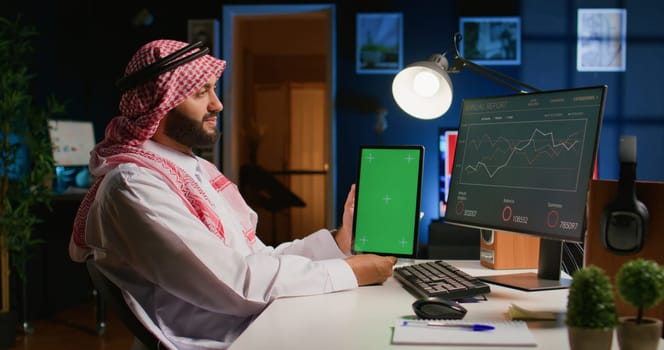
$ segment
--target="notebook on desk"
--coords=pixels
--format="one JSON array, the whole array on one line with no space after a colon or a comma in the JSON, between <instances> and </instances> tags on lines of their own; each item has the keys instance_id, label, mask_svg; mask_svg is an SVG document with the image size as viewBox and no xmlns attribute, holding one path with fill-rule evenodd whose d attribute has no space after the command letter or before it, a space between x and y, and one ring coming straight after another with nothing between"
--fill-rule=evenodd
<instances>
[{"instance_id":1,"label":"notebook on desk","mask_svg":"<svg viewBox=\"0 0 664 350\"><path fill-rule=\"evenodd\" d=\"M424 147L420 145L393 145L391 146L361 146L358 161L358 172L355 191L355 203L352 241L351 246L353 253L369 253L408 258L416 257L420 215L420 200Z\"/></svg>"}]
</instances>

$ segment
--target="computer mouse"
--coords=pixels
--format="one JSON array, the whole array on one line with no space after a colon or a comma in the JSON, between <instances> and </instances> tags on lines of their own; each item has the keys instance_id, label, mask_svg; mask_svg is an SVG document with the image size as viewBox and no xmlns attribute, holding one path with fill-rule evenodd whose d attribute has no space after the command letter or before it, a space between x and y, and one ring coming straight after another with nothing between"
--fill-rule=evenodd
<instances>
[{"instance_id":1,"label":"computer mouse","mask_svg":"<svg viewBox=\"0 0 664 350\"><path fill-rule=\"evenodd\" d=\"M467 311L461 304L453 300L439 297L425 297L417 300L412 304L412 308L417 316L422 319L461 319L466 315Z\"/></svg>"}]
</instances>

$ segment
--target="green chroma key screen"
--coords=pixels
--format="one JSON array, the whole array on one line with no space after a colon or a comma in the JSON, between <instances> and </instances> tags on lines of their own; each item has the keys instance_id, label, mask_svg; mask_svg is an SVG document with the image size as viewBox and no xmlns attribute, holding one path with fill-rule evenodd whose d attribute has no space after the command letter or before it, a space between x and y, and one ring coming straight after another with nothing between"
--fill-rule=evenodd
<instances>
[{"instance_id":1,"label":"green chroma key screen","mask_svg":"<svg viewBox=\"0 0 664 350\"><path fill-rule=\"evenodd\" d=\"M424 147L419 145L410 145L406 146L360 146L353 228L352 253L372 253L382 255L391 255L399 257L415 257L417 246L421 184Z\"/></svg>"}]
</instances>

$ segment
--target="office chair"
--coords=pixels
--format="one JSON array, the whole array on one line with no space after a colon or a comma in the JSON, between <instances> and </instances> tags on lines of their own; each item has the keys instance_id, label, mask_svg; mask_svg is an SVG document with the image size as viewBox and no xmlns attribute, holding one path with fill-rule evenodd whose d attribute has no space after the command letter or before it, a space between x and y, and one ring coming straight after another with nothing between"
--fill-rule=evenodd
<instances>
[{"instance_id":1,"label":"office chair","mask_svg":"<svg viewBox=\"0 0 664 350\"><path fill-rule=\"evenodd\" d=\"M87 258L86 263L87 269L92 281L94 287L106 303L110 304L112 308L116 311L124 325L131 331L135 338L134 343L129 350L157 350L161 349L159 339L147 329L136 317L125 301L120 288L107 278L97 267L93 258Z\"/></svg>"}]
</instances>

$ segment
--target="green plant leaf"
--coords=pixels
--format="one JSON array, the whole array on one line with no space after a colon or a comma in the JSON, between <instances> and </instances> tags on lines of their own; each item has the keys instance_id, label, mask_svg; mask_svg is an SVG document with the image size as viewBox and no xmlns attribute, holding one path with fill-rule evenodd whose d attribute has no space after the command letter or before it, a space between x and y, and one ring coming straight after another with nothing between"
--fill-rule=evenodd
<instances>
[{"instance_id":1,"label":"green plant leaf","mask_svg":"<svg viewBox=\"0 0 664 350\"><path fill-rule=\"evenodd\" d=\"M593 264L578 270L574 273L568 296L567 311L565 322L568 326L573 327L600 329L605 329L614 327L617 323L617 315L611 282L605 271Z\"/></svg>"},{"instance_id":2,"label":"green plant leaf","mask_svg":"<svg viewBox=\"0 0 664 350\"><path fill-rule=\"evenodd\" d=\"M626 262L621 266L616 275L616 289L619 296L625 303L637 308L637 324L642 320L644 309L655 306L661 302L664 297L664 268L654 261L640 258Z\"/></svg>"},{"instance_id":3,"label":"green plant leaf","mask_svg":"<svg viewBox=\"0 0 664 350\"><path fill-rule=\"evenodd\" d=\"M20 278L25 278L25 267L34 246L44 242L33 237L34 227L42 221L34 211L39 204L50 208L51 192L49 184L55 174L55 170L49 133L48 119L64 112L64 106L53 97L49 97L42 106L33 101L32 83L35 76L30 70L29 64L33 61L34 49L32 41L38 34L34 27L22 25L20 15L14 21L0 17L0 231L4 244L0 249L10 252L10 260ZM0 266L1 273L6 276L9 272L9 266ZM3 293L8 292L8 287L3 285ZM8 306L2 304L3 310Z\"/></svg>"}]
</instances>

